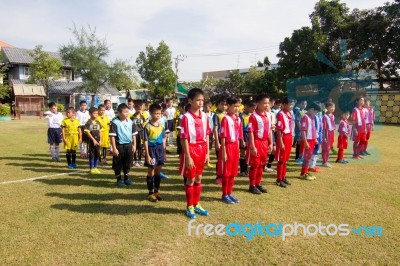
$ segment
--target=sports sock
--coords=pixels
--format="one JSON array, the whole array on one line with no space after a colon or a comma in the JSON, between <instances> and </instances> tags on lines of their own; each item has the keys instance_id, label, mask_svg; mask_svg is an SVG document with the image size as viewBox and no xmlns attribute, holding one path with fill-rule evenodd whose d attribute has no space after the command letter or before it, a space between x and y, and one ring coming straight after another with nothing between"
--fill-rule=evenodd
<instances>
[{"instance_id":1,"label":"sports sock","mask_svg":"<svg viewBox=\"0 0 400 266\"><path fill-rule=\"evenodd\" d=\"M52 158L56 157L55 152L55 147L56 146L50 145L50 151Z\"/></svg>"},{"instance_id":2,"label":"sports sock","mask_svg":"<svg viewBox=\"0 0 400 266\"><path fill-rule=\"evenodd\" d=\"M68 165L72 164L71 163L71 155L69 151L66 152L66 157Z\"/></svg>"},{"instance_id":3,"label":"sports sock","mask_svg":"<svg viewBox=\"0 0 400 266\"><path fill-rule=\"evenodd\" d=\"M277 168L277 180L280 181L283 179L284 163L282 161L278 161Z\"/></svg>"},{"instance_id":4,"label":"sports sock","mask_svg":"<svg viewBox=\"0 0 400 266\"><path fill-rule=\"evenodd\" d=\"M222 196L224 196L228 195L228 181L229 177L227 176L223 176L222 179Z\"/></svg>"},{"instance_id":5,"label":"sports sock","mask_svg":"<svg viewBox=\"0 0 400 266\"><path fill-rule=\"evenodd\" d=\"M154 184L153 177L149 176L146 176L146 180L147 186L149 193L150 196L153 192L154 188Z\"/></svg>"},{"instance_id":6,"label":"sports sock","mask_svg":"<svg viewBox=\"0 0 400 266\"><path fill-rule=\"evenodd\" d=\"M264 167L264 165L262 165L258 167L257 170L255 185L258 186L262 185L261 184L262 178Z\"/></svg>"},{"instance_id":7,"label":"sports sock","mask_svg":"<svg viewBox=\"0 0 400 266\"><path fill-rule=\"evenodd\" d=\"M194 186L192 185L185 185L185 191L187 203L187 206L193 206L194 190Z\"/></svg>"},{"instance_id":8,"label":"sports sock","mask_svg":"<svg viewBox=\"0 0 400 266\"><path fill-rule=\"evenodd\" d=\"M230 178L229 176L228 185L228 192L227 190L228 195L231 195L233 192L234 181L235 177L231 176Z\"/></svg>"},{"instance_id":9,"label":"sports sock","mask_svg":"<svg viewBox=\"0 0 400 266\"><path fill-rule=\"evenodd\" d=\"M193 196L194 194L193 199L193 203L195 207L198 203L199 203L201 194L202 187L201 183L196 183L195 181L193 188L193 193L194 191Z\"/></svg>"},{"instance_id":10,"label":"sports sock","mask_svg":"<svg viewBox=\"0 0 400 266\"><path fill-rule=\"evenodd\" d=\"M256 167L252 167L251 165L249 172L249 178L250 186L255 186L256 181L257 169Z\"/></svg>"},{"instance_id":11,"label":"sports sock","mask_svg":"<svg viewBox=\"0 0 400 266\"><path fill-rule=\"evenodd\" d=\"M271 168L272 164L273 160L274 162L275 154L270 154L269 157L268 161L267 168Z\"/></svg>"},{"instance_id":12,"label":"sports sock","mask_svg":"<svg viewBox=\"0 0 400 266\"><path fill-rule=\"evenodd\" d=\"M161 176L159 175L155 175L154 178L154 188L155 192L158 192L160 188L161 178Z\"/></svg>"},{"instance_id":13,"label":"sports sock","mask_svg":"<svg viewBox=\"0 0 400 266\"><path fill-rule=\"evenodd\" d=\"M76 152L77 151L73 150L71 152L72 163L75 164L76 162Z\"/></svg>"}]
</instances>

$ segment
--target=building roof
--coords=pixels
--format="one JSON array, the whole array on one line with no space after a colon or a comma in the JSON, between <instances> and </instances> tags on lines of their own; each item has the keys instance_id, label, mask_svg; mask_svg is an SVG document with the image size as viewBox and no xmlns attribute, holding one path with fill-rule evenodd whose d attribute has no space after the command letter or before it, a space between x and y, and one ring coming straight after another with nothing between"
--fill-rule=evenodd
<instances>
[{"instance_id":1,"label":"building roof","mask_svg":"<svg viewBox=\"0 0 400 266\"><path fill-rule=\"evenodd\" d=\"M12 45L0 40L0 51L1 49L1 48L6 47L15 47L13 46Z\"/></svg>"},{"instance_id":2,"label":"building roof","mask_svg":"<svg viewBox=\"0 0 400 266\"><path fill-rule=\"evenodd\" d=\"M12 64L17 64L28 65L32 64L34 59L33 58L30 54L33 50L19 48L11 47L3 47L2 50L4 54L6 59ZM60 54L55 52L47 52L49 55L61 61L64 67L71 67L71 65L70 64L63 61Z\"/></svg>"},{"instance_id":3,"label":"building roof","mask_svg":"<svg viewBox=\"0 0 400 266\"><path fill-rule=\"evenodd\" d=\"M185 88L183 84L179 83L177 85L177 93L180 93L184 95L187 95L189 90L186 88Z\"/></svg>"},{"instance_id":4,"label":"building roof","mask_svg":"<svg viewBox=\"0 0 400 266\"><path fill-rule=\"evenodd\" d=\"M75 93L85 93L84 91L84 87L85 83L84 82L76 81L54 81L49 84L49 94L64 95L71 95ZM107 94L116 96L120 96L121 94L118 90L112 87L107 85L102 85L99 89L97 94ZM13 87L18 84L25 84L24 80L11 79L11 83Z\"/></svg>"},{"instance_id":5,"label":"building roof","mask_svg":"<svg viewBox=\"0 0 400 266\"><path fill-rule=\"evenodd\" d=\"M43 86L38 85L34 84L14 84L13 87L13 91L15 96L46 96Z\"/></svg>"},{"instance_id":6,"label":"building roof","mask_svg":"<svg viewBox=\"0 0 400 266\"><path fill-rule=\"evenodd\" d=\"M146 89L137 89L135 90L129 90L127 93L126 97L135 100L146 100L150 98L150 90Z\"/></svg>"}]
</instances>

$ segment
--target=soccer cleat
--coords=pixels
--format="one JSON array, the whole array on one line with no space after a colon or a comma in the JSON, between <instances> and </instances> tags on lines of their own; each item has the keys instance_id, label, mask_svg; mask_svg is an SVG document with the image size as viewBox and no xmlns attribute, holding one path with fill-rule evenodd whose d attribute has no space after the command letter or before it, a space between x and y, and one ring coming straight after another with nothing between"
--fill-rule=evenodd
<instances>
[{"instance_id":1,"label":"soccer cleat","mask_svg":"<svg viewBox=\"0 0 400 266\"><path fill-rule=\"evenodd\" d=\"M92 169L90 169L89 174L97 174L94 168Z\"/></svg>"},{"instance_id":2,"label":"soccer cleat","mask_svg":"<svg viewBox=\"0 0 400 266\"><path fill-rule=\"evenodd\" d=\"M258 189L256 186L250 186L249 188L249 192L253 194L257 194L258 195L263 193L259 190Z\"/></svg>"},{"instance_id":3,"label":"soccer cleat","mask_svg":"<svg viewBox=\"0 0 400 266\"><path fill-rule=\"evenodd\" d=\"M156 192L152 195L156 195L155 196L158 201L162 201L162 197L161 197L159 192Z\"/></svg>"},{"instance_id":4,"label":"soccer cleat","mask_svg":"<svg viewBox=\"0 0 400 266\"><path fill-rule=\"evenodd\" d=\"M141 161L138 162L138 163L140 167L144 166L144 163Z\"/></svg>"},{"instance_id":5,"label":"soccer cleat","mask_svg":"<svg viewBox=\"0 0 400 266\"><path fill-rule=\"evenodd\" d=\"M57 161L56 157L52 157L52 161L55 162Z\"/></svg>"},{"instance_id":6,"label":"soccer cleat","mask_svg":"<svg viewBox=\"0 0 400 266\"><path fill-rule=\"evenodd\" d=\"M268 192L266 188L265 188L260 185L255 187L257 188L257 189L263 193L267 193Z\"/></svg>"},{"instance_id":7,"label":"soccer cleat","mask_svg":"<svg viewBox=\"0 0 400 266\"><path fill-rule=\"evenodd\" d=\"M135 167L140 167L140 166L139 162L134 162L133 165Z\"/></svg>"},{"instance_id":8,"label":"soccer cleat","mask_svg":"<svg viewBox=\"0 0 400 266\"><path fill-rule=\"evenodd\" d=\"M305 174L303 174L299 177L301 178L308 181L313 181L314 179L307 173Z\"/></svg>"},{"instance_id":9,"label":"soccer cleat","mask_svg":"<svg viewBox=\"0 0 400 266\"><path fill-rule=\"evenodd\" d=\"M76 163L72 163L71 166L74 168L72 169L76 169L77 168L77 164Z\"/></svg>"},{"instance_id":10,"label":"soccer cleat","mask_svg":"<svg viewBox=\"0 0 400 266\"><path fill-rule=\"evenodd\" d=\"M265 167L264 170L264 172L276 172L276 170L270 167Z\"/></svg>"},{"instance_id":11,"label":"soccer cleat","mask_svg":"<svg viewBox=\"0 0 400 266\"><path fill-rule=\"evenodd\" d=\"M344 164L348 164L349 162L350 161L342 160Z\"/></svg>"},{"instance_id":12,"label":"soccer cleat","mask_svg":"<svg viewBox=\"0 0 400 266\"><path fill-rule=\"evenodd\" d=\"M186 210L186 216L191 219L195 219L196 217L195 211L193 206L188 206Z\"/></svg>"},{"instance_id":13,"label":"soccer cleat","mask_svg":"<svg viewBox=\"0 0 400 266\"><path fill-rule=\"evenodd\" d=\"M127 179L126 179L123 181L126 186L132 186L133 184L133 183L129 178Z\"/></svg>"},{"instance_id":14,"label":"soccer cleat","mask_svg":"<svg viewBox=\"0 0 400 266\"><path fill-rule=\"evenodd\" d=\"M194 207L194 211L199 214L203 216L208 216L209 214L210 213L206 210L202 208L200 204L198 204Z\"/></svg>"},{"instance_id":15,"label":"soccer cleat","mask_svg":"<svg viewBox=\"0 0 400 266\"><path fill-rule=\"evenodd\" d=\"M152 202L157 202L158 200L155 194L155 193L148 195L148 200Z\"/></svg>"},{"instance_id":16,"label":"soccer cleat","mask_svg":"<svg viewBox=\"0 0 400 266\"><path fill-rule=\"evenodd\" d=\"M321 172L321 169L317 167L313 167L315 168L309 168L309 171L314 172Z\"/></svg>"},{"instance_id":17,"label":"soccer cleat","mask_svg":"<svg viewBox=\"0 0 400 266\"><path fill-rule=\"evenodd\" d=\"M240 176L244 177L248 177L249 176L247 172L242 172L241 171Z\"/></svg>"},{"instance_id":18,"label":"soccer cleat","mask_svg":"<svg viewBox=\"0 0 400 266\"><path fill-rule=\"evenodd\" d=\"M232 195L228 195L228 196L231 200L232 201L235 203L239 203L241 201L239 199L235 197L231 194Z\"/></svg>"},{"instance_id":19,"label":"soccer cleat","mask_svg":"<svg viewBox=\"0 0 400 266\"><path fill-rule=\"evenodd\" d=\"M226 204L234 204L234 203L231 198L227 195L226 196L222 196L222 201Z\"/></svg>"},{"instance_id":20,"label":"soccer cleat","mask_svg":"<svg viewBox=\"0 0 400 266\"><path fill-rule=\"evenodd\" d=\"M57 162L60 162L61 161L59 157L55 157Z\"/></svg>"},{"instance_id":21,"label":"soccer cleat","mask_svg":"<svg viewBox=\"0 0 400 266\"><path fill-rule=\"evenodd\" d=\"M94 168L95 174L101 174L100 170L98 168Z\"/></svg>"},{"instance_id":22,"label":"soccer cleat","mask_svg":"<svg viewBox=\"0 0 400 266\"><path fill-rule=\"evenodd\" d=\"M125 186L125 184L123 180L117 180L117 186L121 188Z\"/></svg>"},{"instance_id":23,"label":"soccer cleat","mask_svg":"<svg viewBox=\"0 0 400 266\"><path fill-rule=\"evenodd\" d=\"M299 158L295 160L297 163L302 164L303 162L303 158Z\"/></svg>"},{"instance_id":24,"label":"soccer cleat","mask_svg":"<svg viewBox=\"0 0 400 266\"><path fill-rule=\"evenodd\" d=\"M160 174L160 178L163 179L168 179L169 177L163 173L161 171Z\"/></svg>"},{"instance_id":25,"label":"soccer cleat","mask_svg":"<svg viewBox=\"0 0 400 266\"><path fill-rule=\"evenodd\" d=\"M282 181L287 185L291 185L291 184L285 177Z\"/></svg>"},{"instance_id":26,"label":"soccer cleat","mask_svg":"<svg viewBox=\"0 0 400 266\"><path fill-rule=\"evenodd\" d=\"M280 181L277 180L276 183L276 185L284 188L287 188L287 184L284 182L282 181L284 180Z\"/></svg>"},{"instance_id":27,"label":"soccer cleat","mask_svg":"<svg viewBox=\"0 0 400 266\"><path fill-rule=\"evenodd\" d=\"M213 165L210 163L209 163L205 166L208 168L215 168L215 165Z\"/></svg>"},{"instance_id":28,"label":"soccer cleat","mask_svg":"<svg viewBox=\"0 0 400 266\"><path fill-rule=\"evenodd\" d=\"M367 151L364 151L365 155L373 155Z\"/></svg>"},{"instance_id":29,"label":"soccer cleat","mask_svg":"<svg viewBox=\"0 0 400 266\"><path fill-rule=\"evenodd\" d=\"M312 180L316 180L317 178L318 177L314 176L308 172L306 175L308 175Z\"/></svg>"},{"instance_id":30,"label":"soccer cleat","mask_svg":"<svg viewBox=\"0 0 400 266\"><path fill-rule=\"evenodd\" d=\"M71 164L70 164L66 167L69 169L74 169L74 166Z\"/></svg>"},{"instance_id":31,"label":"soccer cleat","mask_svg":"<svg viewBox=\"0 0 400 266\"><path fill-rule=\"evenodd\" d=\"M329 162L325 162L327 163L322 164L323 167L328 168L332 168L332 166Z\"/></svg>"}]
</instances>

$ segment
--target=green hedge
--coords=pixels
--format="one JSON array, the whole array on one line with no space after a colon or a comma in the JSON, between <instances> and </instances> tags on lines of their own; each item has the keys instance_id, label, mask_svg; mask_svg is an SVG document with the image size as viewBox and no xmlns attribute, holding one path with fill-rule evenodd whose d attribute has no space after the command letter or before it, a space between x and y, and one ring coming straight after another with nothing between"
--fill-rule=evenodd
<instances>
[{"instance_id":1,"label":"green hedge","mask_svg":"<svg viewBox=\"0 0 400 266\"><path fill-rule=\"evenodd\" d=\"M3 104L0 108L0 116L7 116L11 115L11 109L9 105L10 104Z\"/></svg>"}]
</instances>

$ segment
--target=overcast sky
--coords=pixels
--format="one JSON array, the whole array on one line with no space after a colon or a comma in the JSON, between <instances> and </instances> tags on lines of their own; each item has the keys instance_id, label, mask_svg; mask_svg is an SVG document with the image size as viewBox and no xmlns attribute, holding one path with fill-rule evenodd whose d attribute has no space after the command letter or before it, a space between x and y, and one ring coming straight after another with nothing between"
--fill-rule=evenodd
<instances>
[{"instance_id":1,"label":"overcast sky","mask_svg":"<svg viewBox=\"0 0 400 266\"><path fill-rule=\"evenodd\" d=\"M106 39L111 49L110 61L116 58L128 59L133 63L140 52L149 44L156 46L162 39L168 44L174 57L179 54L188 56L179 65L179 81L200 81L202 72L227 69L246 68L268 55L272 63L276 63L279 43L296 29L310 25L309 16L317 0L288 0L284 1L272 0L154 0L100 0L94 1L68 0L42 0L32 1L26 0L12 1L0 0L1 13L0 18L0 39L17 47L30 49L39 44L43 45L46 51L57 51L61 44L69 43L72 37L70 30L74 23L78 26L88 26L96 27L98 36ZM365 9L383 5L384 0L346 0L345 2L349 8ZM221 56L205 56L211 54L228 54Z\"/></svg>"}]
</instances>

